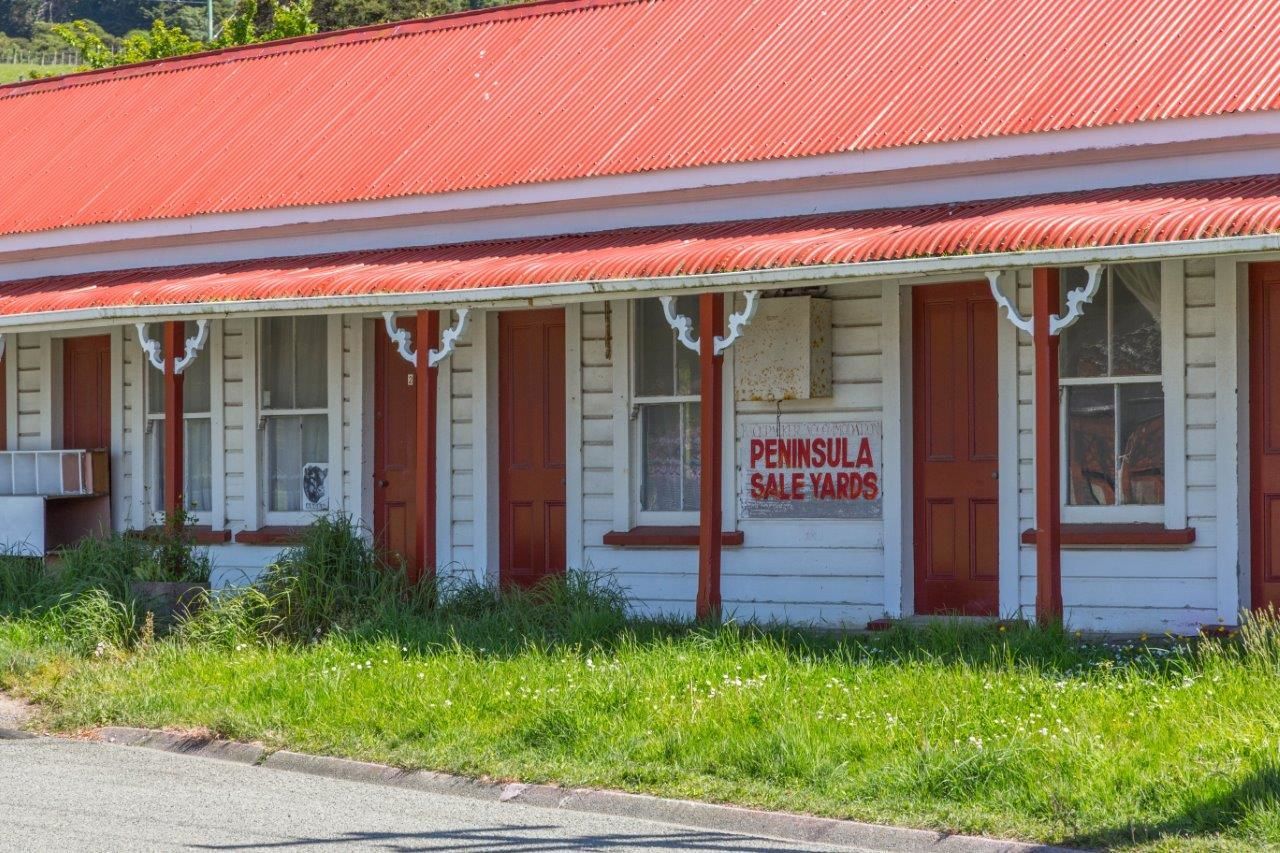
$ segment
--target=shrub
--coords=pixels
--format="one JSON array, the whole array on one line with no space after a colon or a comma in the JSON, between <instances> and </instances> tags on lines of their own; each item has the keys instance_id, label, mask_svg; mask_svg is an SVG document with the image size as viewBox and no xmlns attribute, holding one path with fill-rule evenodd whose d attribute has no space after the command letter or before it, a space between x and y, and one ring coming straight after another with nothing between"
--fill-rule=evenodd
<instances>
[{"instance_id":1,"label":"shrub","mask_svg":"<svg viewBox=\"0 0 1280 853\"><path fill-rule=\"evenodd\" d=\"M261 584L263 592L272 602L278 618L278 631L293 639L313 638L336 629L351 629L385 616L390 611L408 609L424 612L434 601L434 589L430 584L410 585L403 565L386 560L364 535L365 531L344 514L320 518L309 527L300 545L285 551L269 569Z\"/></svg>"}]
</instances>

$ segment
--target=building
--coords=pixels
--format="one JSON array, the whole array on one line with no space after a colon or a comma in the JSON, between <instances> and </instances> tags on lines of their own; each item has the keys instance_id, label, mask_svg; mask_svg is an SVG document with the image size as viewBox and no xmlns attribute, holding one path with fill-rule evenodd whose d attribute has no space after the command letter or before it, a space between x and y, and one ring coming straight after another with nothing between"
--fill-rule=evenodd
<instances>
[{"instance_id":1,"label":"building","mask_svg":"<svg viewBox=\"0 0 1280 853\"><path fill-rule=\"evenodd\" d=\"M886 617L943 612L1066 619L1073 628L1189 632L1280 600L1280 441L1273 423L1280 395L1280 74L1272 57L1280 10L1244 0L1028 0L1012 15L1001 1L557 0L345 32L0 87L0 312L7 449L110 448L112 525L144 529L181 501L194 515L223 583L254 576L318 511L352 513L421 571L447 565L503 582L528 582L569 566L614 572L641 610L861 627Z\"/></svg>"}]
</instances>

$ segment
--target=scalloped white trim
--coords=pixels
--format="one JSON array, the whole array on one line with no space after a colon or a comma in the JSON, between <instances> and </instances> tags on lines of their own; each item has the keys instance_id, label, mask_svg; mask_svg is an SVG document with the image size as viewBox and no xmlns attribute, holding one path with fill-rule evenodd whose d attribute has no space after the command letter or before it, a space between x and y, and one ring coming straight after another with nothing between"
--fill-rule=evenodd
<instances>
[{"instance_id":1,"label":"scalloped white trim","mask_svg":"<svg viewBox=\"0 0 1280 853\"><path fill-rule=\"evenodd\" d=\"M469 314L469 308L456 309L458 320L453 327L445 330L442 335L442 346L438 349L429 349L428 354L428 367L436 367L454 352L458 340L465 331ZM412 345L412 334L408 330L401 328L395 323L395 311L383 312L384 324L389 338L396 344L399 355L412 366L417 364L417 354Z\"/></svg>"},{"instance_id":2,"label":"scalloped white trim","mask_svg":"<svg viewBox=\"0 0 1280 853\"><path fill-rule=\"evenodd\" d=\"M175 360L174 373L180 376L190 364L194 362L198 354L207 343L209 331L209 321L205 319L196 320L197 326L196 336L185 339L185 350L183 356ZM165 367L161 341L151 339L147 336L145 323L139 322L136 327L140 345L149 362L156 369L164 373Z\"/></svg>"},{"instance_id":3,"label":"scalloped white trim","mask_svg":"<svg viewBox=\"0 0 1280 853\"><path fill-rule=\"evenodd\" d=\"M1092 303L1100 288L1103 265L1099 264L1092 264L1085 267L1088 274L1088 280L1084 286L1072 290L1066 295L1067 312L1063 315L1054 314L1049 317L1049 335L1056 336L1076 323L1082 317L1085 305ZM1031 318L1024 318L1018 311L1009 297L1004 294L999 285L999 279L1004 273L998 270L990 270L985 273L998 308L1006 311L1008 319L1016 327L1029 335L1033 335L1033 325Z\"/></svg>"},{"instance_id":4,"label":"scalloped white trim","mask_svg":"<svg viewBox=\"0 0 1280 853\"><path fill-rule=\"evenodd\" d=\"M742 312L731 314L728 319L729 334L722 337L717 335L713 344L713 354L719 355L729 348L741 335L744 328L752 321L758 308L760 290L745 291L747 303ZM659 296L666 321L676 333L679 342L694 353L700 353L700 341L692 337L693 322L689 317L675 313L674 296Z\"/></svg>"}]
</instances>

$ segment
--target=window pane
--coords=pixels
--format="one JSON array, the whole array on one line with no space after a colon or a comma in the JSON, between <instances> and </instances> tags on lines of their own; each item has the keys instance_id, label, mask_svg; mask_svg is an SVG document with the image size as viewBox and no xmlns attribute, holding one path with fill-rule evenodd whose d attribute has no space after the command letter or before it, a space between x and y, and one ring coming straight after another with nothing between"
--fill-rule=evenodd
<instances>
[{"instance_id":1,"label":"window pane","mask_svg":"<svg viewBox=\"0 0 1280 853\"><path fill-rule=\"evenodd\" d=\"M1065 377L1100 377L1108 375L1107 332L1107 309L1109 285L1104 283L1092 304L1086 306L1080 319L1062 334L1061 349L1061 374ZM1087 283L1087 272L1082 268L1062 269L1060 281L1060 292L1064 301L1066 293Z\"/></svg>"},{"instance_id":2,"label":"window pane","mask_svg":"<svg viewBox=\"0 0 1280 853\"><path fill-rule=\"evenodd\" d=\"M164 412L164 375L151 364L145 353L139 350L139 357L142 359L146 382L146 411L151 414L159 414ZM146 324L146 335L149 340L160 340L162 333L162 324L156 323Z\"/></svg>"},{"instance_id":3,"label":"window pane","mask_svg":"<svg viewBox=\"0 0 1280 853\"><path fill-rule=\"evenodd\" d=\"M685 403L681 405L682 415L682 456L684 461L683 468L683 510L696 511L700 509L700 403Z\"/></svg>"},{"instance_id":4,"label":"window pane","mask_svg":"<svg viewBox=\"0 0 1280 853\"><path fill-rule=\"evenodd\" d=\"M659 301L655 297L636 300L637 311L635 380L637 396L671 396L674 392L674 365L675 334L666 321Z\"/></svg>"},{"instance_id":5,"label":"window pane","mask_svg":"<svg viewBox=\"0 0 1280 853\"><path fill-rule=\"evenodd\" d=\"M671 334L676 353L676 395L694 395L700 393L700 375L699 356L675 340L674 332ZM675 302L681 314L690 318L693 324L693 337L698 338L698 326L700 314L698 297L681 297Z\"/></svg>"},{"instance_id":6,"label":"window pane","mask_svg":"<svg viewBox=\"0 0 1280 853\"><path fill-rule=\"evenodd\" d=\"M163 421L155 421L150 425L151 429L146 435L146 470L149 474L148 481L148 504L152 512L159 512L163 510L164 500L164 442Z\"/></svg>"},{"instance_id":7,"label":"window pane","mask_svg":"<svg viewBox=\"0 0 1280 853\"><path fill-rule=\"evenodd\" d=\"M206 413L210 411L210 368L209 351L207 345L183 373L183 393L184 413ZM163 414L165 402L164 372L154 368L148 360L144 364L146 387L146 411L150 414ZM153 323L147 325L147 337L154 340L160 340L163 333L163 324ZM195 338L197 331L196 322L184 323L184 339Z\"/></svg>"},{"instance_id":8,"label":"window pane","mask_svg":"<svg viewBox=\"0 0 1280 853\"><path fill-rule=\"evenodd\" d=\"M210 374L211 361L209 347L204 348L183 373L183 400L185 413L207 413L211 411ZM187 322L185 326L185 338L194 338L197 333L196 322Z\"/></svg>"},{"instance_id":9,"label":"window pane","mask_svg":"<svg viewBox=\"0 0 1280 853\"><path fill-rule=\"evenodd\" d=\"M1093 387L1070 387L1067 394L1067 412L1068 503L1072 505L1115 505L1115 396L1114 385Z\"/></svg>"},{"instance_id":10,"label":"window pane","mask_svg":"<svg viewBox=\"0 0 1280 853\"><path fill-rule=\"evenodd\" d=\"M641 472L642 476L641 497L641 509L645 511L679 511L682 507L682 442L679 404L656 404L641 406Z\"/></svg>"},{"instance_id":11,"label":"window pane","mask_svg":"<svg viewBox=\"0 0 1280 853\"><path fill-rule=\"evenodd\" d=\"M1112 268L1113 296L1113 336L1112 375L1141 376L1157 376L1161 374L1160 294L1160 264L1137 264Z\"/></svg>"},{"instance_id":12,"label":"window pane","mask_svg":"<svg viewBox=\"0 0 1280 853\"><path fill-rule=\"evenodd\" d=\"M324 415L269 417L266 422L266 442L267 506L269 510L287 512L328 510L328 417ZM304 474L306 478L306 489L304 494Z\"/></svg>"},{"instance_id":13,"label":"window pane","mask_svg":"<svg viewBox=\"0 0 1280 853\"><path fill-rule=\"evenodd\" d=\"M327 408L327 355L328 351L327 318L321 315L296 318L295 325L296 408Z\"/></svg>"},{"instance_id":14,"label":"window pane","mask_svg":"<svg viewBox=\"0 0 1280 853\"><path fill-rule=\"evenodd\" d=\"M261 322L261 356L262 403L263 409L289 409L296 408L293 385L294 369L293 359L294 353L293 339L294 333L293 318L267 318Z\"/></svg>"},{"instance_id":15,"label":"window pane","mask_svg":"<svg viewBox=\"0 0 1280 853\"><path fill-rule=\"evenodd\" d=\"M212 509L211 434L211 421L206 418L185 420L185 469L184 473L185 485L184 501L189 512L206 512Z\"/></svg>"},{"instance_id":16,"label":"window pane","mask_svg":"<svg viewBox=\"0 0 1280 853\"><path fill-rule=\"evenodd\" d=\"M1164 398L1161 385L1157 383L1118 386L1120 406L1120 440L1119 477L1122 504L1160 505L1164 503Z\"/></svg>"},{"instance_id":17,"label":"window pane","mask_svg":"<svg viewBox=\"0 0 1280 853\"><path fill-rule=\"evenodd\" d=\"M194 418L185 420L184 455L184 501L189 512L206 512L212 509L211 434L211 421L207 418ZM149 503L152 512L161 512L164 508L165 481L164 470L165 437L163 420L154 420L151 424L152 428L147 437L147 463L150 473Z\"/></svg>"}]
</instances>

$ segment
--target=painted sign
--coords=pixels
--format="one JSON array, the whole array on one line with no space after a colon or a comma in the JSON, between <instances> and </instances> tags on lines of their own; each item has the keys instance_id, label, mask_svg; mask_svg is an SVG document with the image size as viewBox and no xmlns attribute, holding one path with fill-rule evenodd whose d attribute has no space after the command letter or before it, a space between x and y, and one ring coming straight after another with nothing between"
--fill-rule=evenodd
<instances>
[{"instance_id":1,"label":"painted sign","mask_svg":"<svg viewBox=\"0 0 1280 853\"><path fill-rule=\"evenodd\" d=\"M850 519L879 518L882 514L880 462L882 426L879 421L846 422L777 422L744 424L743 429L740 494L742 518Z\"/></svg>"}]
</instances>

